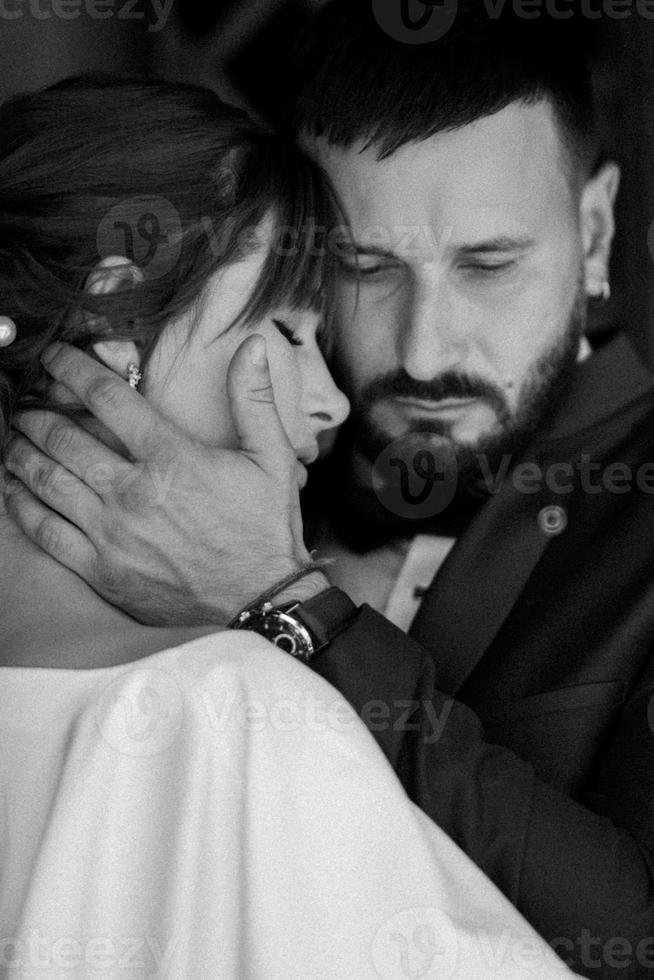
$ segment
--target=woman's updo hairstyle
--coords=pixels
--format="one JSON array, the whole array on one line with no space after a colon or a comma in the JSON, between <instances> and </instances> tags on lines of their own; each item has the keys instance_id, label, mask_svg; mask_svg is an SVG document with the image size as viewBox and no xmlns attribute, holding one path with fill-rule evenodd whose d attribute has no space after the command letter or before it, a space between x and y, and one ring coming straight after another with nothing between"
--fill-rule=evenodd
<instances>
[{"instance_id":1,"label":"woman's updo hairstyle","mask_svg":"<svg viewBox=\"0 0 654 980\"><path fill-rule=\"evenodd\" d=\"M211 91L195 86L101 76L74 77L40 92L16 96L0 107L0 314L16 321L18 336L12 345L0 349L0 447L15 409L45 404L46 377L39 360L44 347L57 338L84 347L108 337L134 338L140 344L144 364L165 325L197 304L211 275L252 248L252 231L268 215L274 219L273 241L259 280L241 316L249 322L282 303L298 308L323 303L333 280L333 255L324 246L325 232L341 221L336 200L317 167L287 140L256 125L241 111L224 105ZM124 254L141 272L114 292L96 295L84 288L90 274L104 258Z\"/></svg>"}]
</instances>

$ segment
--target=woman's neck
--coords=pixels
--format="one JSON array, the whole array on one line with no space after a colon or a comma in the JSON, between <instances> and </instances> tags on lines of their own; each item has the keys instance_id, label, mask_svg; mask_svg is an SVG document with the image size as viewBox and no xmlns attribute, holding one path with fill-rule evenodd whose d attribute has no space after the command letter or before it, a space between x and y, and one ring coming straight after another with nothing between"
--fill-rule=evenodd
<instances>
[{"instance_id":1,"label":"woman's neck","mask_svg":"<svg viewBox=\"0 0 654 980\"><path fill-rule=\"evenodd\" d=\"M0 666L40 666L74 668L104 667L132 661L205 634L217 631L217 627L191 628L157 628L144 626L104 600L78 576L39 549L14 525L0 504L0 596Z\"/></svg>"}]
</instances>

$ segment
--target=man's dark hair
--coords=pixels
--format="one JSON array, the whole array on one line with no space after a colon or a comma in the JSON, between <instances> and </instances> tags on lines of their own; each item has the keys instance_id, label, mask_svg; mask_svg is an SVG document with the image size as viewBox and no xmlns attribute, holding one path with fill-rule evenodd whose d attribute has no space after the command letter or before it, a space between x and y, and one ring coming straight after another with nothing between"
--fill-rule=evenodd
<instances>
[{"instance_id":1,"label":"man's dark hair","mask_svg":"<svg viewBox=\"0 0 654 980\"><path fill-rule=\"evenodd\" d=\"M376 21L371 3L360 0L332 0L313 18L298 41L296 63L298 97L293 108L293 128L326 138L331 144L346 148L361 140L379 148L379 160L406 144L421 141L440 132L456 129L498 111L518 100L530 105L549 98L561 125L561 134L575 166L588 175L596 167L598 155L590 77L583 25L579 17L563 21L549 18L544 10L537 19L524 19L507 2L495 16L480 0L461 1L453 26L437 41L420 44L403 43L388 36Z\"/></svg>"}]
</instances>

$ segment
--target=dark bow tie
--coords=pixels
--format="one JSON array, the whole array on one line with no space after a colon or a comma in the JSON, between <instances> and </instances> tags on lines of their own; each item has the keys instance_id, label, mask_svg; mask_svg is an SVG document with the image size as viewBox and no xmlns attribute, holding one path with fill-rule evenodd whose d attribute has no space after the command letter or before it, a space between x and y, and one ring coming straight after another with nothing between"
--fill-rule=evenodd
<instances>
[{"instance_id":1,"label":"dark bow tie","mask_svg":"<svg viewBox=\"0 0 654 980\"><path fill-rule=\"evenodd\" d=\"M339 459L330 459L314 467L304 498L306 524L311 539L311 529L321 517L327 517L335 531L344 543L354 551L364 553L383 546L396 538L411 538L418 534L429 534L450 537L460 536L488 497L466 493L458 494L444 511L429 518L411 519L398 516L387 509L372 490L354 485L349 477L349 468L344 467Z\"/></svg>"}]
</instances>

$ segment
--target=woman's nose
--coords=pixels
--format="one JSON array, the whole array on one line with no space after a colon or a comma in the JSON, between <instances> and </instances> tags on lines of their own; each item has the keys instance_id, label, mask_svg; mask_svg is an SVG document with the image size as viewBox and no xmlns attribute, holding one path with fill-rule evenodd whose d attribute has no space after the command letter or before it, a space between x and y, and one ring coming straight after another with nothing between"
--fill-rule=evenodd
<instances>
[{"instance_id":1,"label":"woman's nose","mask_svg":"<svg viewBox=\"0 0 654 980\"><path fill-rule=\"evenodd\" d=\"M315 339L319 329L321 313L314 310L303 311L303 326L308 324L314 328L314 341L310 344L307 358L303 359L303 408L311 422L311 427L315 435L325 430L339 426L343 423L350 413L350 403L347 397L336 385L321 350Z\"/></svg>"},{"instance_id":2,"label":"woman's nose","mask_svg":"<svg viewBox=\"0 0 654 980\"><path fill-rule=\"evenodd\" d=\"M323 430L341 425L349 415L350 405L348 398L336 385L322 355L319 355L320 363L312 373L311 386L309 397L309 411L316 434Z\"/></svg>"}]
</instances>

